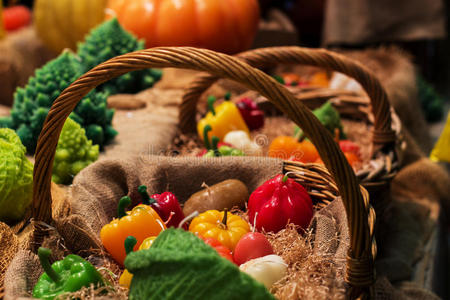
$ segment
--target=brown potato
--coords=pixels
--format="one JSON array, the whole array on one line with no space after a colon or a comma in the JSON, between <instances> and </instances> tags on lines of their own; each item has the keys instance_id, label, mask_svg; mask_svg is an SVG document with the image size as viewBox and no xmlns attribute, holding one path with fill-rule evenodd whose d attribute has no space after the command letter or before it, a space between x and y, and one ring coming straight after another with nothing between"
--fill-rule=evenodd
<instances>
[{"instance_id":1,"label":"brown potato","mask_svg":"<svg viewBox=\"0 0 450 300\"><path fill-rule=\"evenodd\" d=\"M235 179L228 179L204 189L192 195L185 203L183 208L183 212L186 216L196 211L200 213L210 210L216 210L223 211L225 208L230 209L235 206L243 208L249 197L249 193L247 187L242 181Z\"/></svg>"}]
</instances>

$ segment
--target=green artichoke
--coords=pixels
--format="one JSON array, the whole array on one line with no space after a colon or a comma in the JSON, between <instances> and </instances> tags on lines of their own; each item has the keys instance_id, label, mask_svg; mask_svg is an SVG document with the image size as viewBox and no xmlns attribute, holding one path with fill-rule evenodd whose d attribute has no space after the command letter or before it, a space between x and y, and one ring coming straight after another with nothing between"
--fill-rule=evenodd
<instances>
[{"instance_id":1,"label":"green artichoke","mask_svg":"<svg viewBox=\"0 0 450 300\"><path fill-rule=\"evenodd\" d=\"M92 141L87 139L84 129L77 123L69 118L65 123L62 130L58 143L55 155L52 179L55 183L64 184L70 184L72 181L74 176L87 166L98 159L99 153L99 149L98 145L92 145Z\"/></svg>"},{"instance_id":2,"label":"green artichoke","mask_svg":"<svg viewBox=\"0 0 450 300\"><path fill-rule=\"evenodd\" d=\"M138 40L131 34L122 28L116 18L106 21L95 28L88 34L84 42L79 44L77 53L82 62L84 73L101 63L114 57L131 52L144 49L145 44L143 40ZM162 72L158 69L145 69L147 70L136 71L128 73L107 82L97 88L99 90L107 93L110 95L120 93L134 93L153 86L153 84L161 78Z\"/></svg>"},{"instance_id":3,"label":"green artichoke","mask_svg":"<svg viewBox=\"0 0 450 300\"><path fill-rule=\"evenodd\" d=\"M13 130L6 128L1 128L0 131L0 221L9 222L20 220L31 202L32 198L33 168L33 164L25 157L26 151L17 134Z\"/></svg>"}]
</instances>

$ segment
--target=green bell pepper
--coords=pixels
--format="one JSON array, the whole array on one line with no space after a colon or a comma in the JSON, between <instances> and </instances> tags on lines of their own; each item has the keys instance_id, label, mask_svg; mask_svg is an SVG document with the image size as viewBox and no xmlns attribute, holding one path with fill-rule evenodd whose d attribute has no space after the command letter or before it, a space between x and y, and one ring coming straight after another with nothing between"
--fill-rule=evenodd
<instances>
[{"instance_id":1,"label":"green bell pepper","mask_svg":"<svg viewBox=\"0 0 450 300\"><path fill-rule=\"evenodd\" d=\"M58 261L51 265L50 266L49 257L51 254L51 250L46 248L40 247L38 250L39 259L45 273L41 275L33 290L33 297L47 300L52 299L61 294L67 292L75 292L85 286L87 287L91 284L100 285L104 285L104 279L94 266L79 256L72 254L68 255L62 260Z\"/></svg>"},{"instance_id":2,"label":"green bell pepper","mask_svg":"<svg viewBox=\"0 0 450 300\"><path fill-rule=\"evenodd\" d=\"M339 130L339 139L347 139L343 129L339 112L333 107L330 101L329 101L313 111L313 113L318 119L333 136L335 136L336 130ZM294 131L294 136L298 138L304 137L303 131L296 125Z\"/></svg>"}]
</instances>

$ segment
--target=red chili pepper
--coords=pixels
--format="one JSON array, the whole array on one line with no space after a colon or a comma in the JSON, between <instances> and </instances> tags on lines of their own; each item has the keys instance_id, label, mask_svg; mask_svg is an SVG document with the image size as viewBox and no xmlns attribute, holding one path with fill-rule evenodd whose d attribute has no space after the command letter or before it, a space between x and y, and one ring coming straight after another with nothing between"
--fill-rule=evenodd
<instances>
[{"instance_id":1,"label":"red chili pepper","mask_svg":"<svg viewBox=\"0 0 450 300\"><path fill-rule=\"evenodd\" d=\"M173 193L169 192L165 192L161 194L155 194L150 197L147 192L147 188L144 184L138 187L138 191L142 198L142 203L151 206L158 214L161 218L165 222L167 227L178 227L179 223L184 219L184 215L178 201L176 197ZM187 223L182 227L187 230Z\"/></svg>"},{"instance_id":2,"label":"red chili pepper","mask_svg":"<svg viewBox=\"0 0 450 300\"><path fill-rule=\"evenodd\" d=\"M299 226L303 230L307 228L312 218L313 214L312 201L305 188L285 175L280 174L266 182L255 190L250 196L248 204L249 221L259 230L263 229L267 232L277 232L284 228L289 222Z\"/></svg>"},{"instance_id":3,"label":"red chili pepper","mask_svg":"<svg viewBox=\"0 0 450 300\"><path fill-rule=\"evenodd\" d=\"M235 263L233 257L231 250L227 248L227 247L223 245L217 240L213 238L206 238L202 236L199 236L205 243L213 248L217 251L219 255L225 258L234 263Z\"/></svg>"},{"instance_id":4,"label":"red chili pepper","mask_svg":"<svg viewBox=\"0 0 450 300\"><path fill-rule=\"evenodd\" d=\"M264 126L264 115L263 111L259 109L257 104L251 99L247 97L244 97L236 104L245 122L250 130L255 130L260 128Z\"/></svg>"}]
</instances>

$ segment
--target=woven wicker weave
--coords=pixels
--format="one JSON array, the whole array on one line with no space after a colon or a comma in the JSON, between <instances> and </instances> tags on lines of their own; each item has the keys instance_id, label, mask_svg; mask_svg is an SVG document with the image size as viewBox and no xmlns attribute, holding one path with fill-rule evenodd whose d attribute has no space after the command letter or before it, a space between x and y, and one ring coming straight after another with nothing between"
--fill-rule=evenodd
<instances>
[{"instance_id":1,"label":"woven wicker weave","mask_svg":"<svg viewBox=\"0 0 450 300\"><path fill-rule=\"evenodd\" d=\"M373 226L375 222L375 214L369 203L368 191L358 185L358 180L333 138L312 113L287 90L273 79L262 72L233 57L211 51L185 47L168 47L143 50L116 57L99 65L82 76L63 91L53 104L46 119L38 141L34 171L33 208L32 213L37 225L41 221L51 224L51 196L50 187L53 162L58 139L64 122L80 100L93 88L113 78L129 72L146 68L159 68L170 67L191 69L208 72L215 75L237 81L258 92L272 101L276 107L285 113L297 124L301 127L317 148L329 172L321 166L291 162L285 162L285 171L295 171L294 178L302 183L307 182L316 189L327 189L329 197L333 198L337 193L342 197L347 215L350 237L350 249L348 253L346 281L350 284L349 293L350 297L355 298L366 293L374 281L373 260L376 254L376 246L373 236ZM38 245L43 233L39 226L35 225L35 240ZM383 90L374 89L375 94Z\"/></svg>"},{"instance_id":2,"label":"woven wicker weave","mask_svg":"<svg viewBox=\"0 0 450 300\"><path fill-rule=\"evenodd\" d=\"M315 107L332 98L333 104L344 117L349 116L373 127L372 136L372 146L371 153L372 161L366 163L357 175L362 185L370 191L378 191L386 188L398 170L399 164L397 152L400 136L401 125L399 120L389 104L386 93L377 78L368 70L360 64L346 57L324 49L310 49L298 47L273 47L253 50L239 54L238 57L254 67L263 68L273 67L279 64L301 64L319 67L343 73L357 80L367 92L369 99L364 95L360 95L344 90L334 90L325 88L307 89L293 88L298 99L310 107ZM200 75L188 88L180 105L179 126L183 133L195 132L197 103L201 95L220 77L209 75Z\"/></svg>"}]
</instances>

